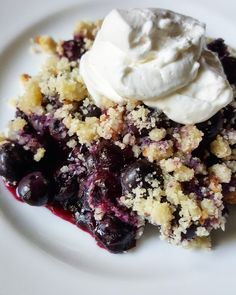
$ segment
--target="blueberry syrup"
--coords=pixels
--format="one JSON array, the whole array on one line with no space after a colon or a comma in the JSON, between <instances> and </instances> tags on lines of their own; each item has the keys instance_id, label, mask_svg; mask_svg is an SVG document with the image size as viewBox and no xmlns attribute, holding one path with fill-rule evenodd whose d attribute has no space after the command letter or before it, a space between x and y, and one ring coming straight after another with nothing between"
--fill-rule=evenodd
<instances>
[{"instance_id":1,"label":"blueberry syrup","mask_svg":"<svg viewBox=\"0 0 236 295\"><path fill-rule=\"evenodd\" d=\"M75 219L71 213L67 211L62 209L63 208L57 208L50 205L49 205L44 206L48 209L55 215L73 224L77 224L76 223ZM16 188L9 185L4 181L4 184L5 186L11 194L16 200L21 202L24 203L19 197L16 192Z\"/></svg>"},{"instance_id":2,"label":"blueberry syrup","mask_svg":"<svg viewBox=\"0 0 236 295\"><path fill-rule=\"evenodd\" d=\"M54 207L50 205L46 205L45 208L46 208L52 212L53 214L62 219L75 225L83 231L89 234L94 238L95 238L95 236L89 229L84 226L78 224L75 219L73 215L69 212L60 208ZM3 181L4 184L7 189L16 200L20 202L24 203L18 196L16 192L16 188L9 185L7 182ZM97 244L100 248L105 249L107 249L98 241L96 241Z\"/></svg>"}]
</instances>

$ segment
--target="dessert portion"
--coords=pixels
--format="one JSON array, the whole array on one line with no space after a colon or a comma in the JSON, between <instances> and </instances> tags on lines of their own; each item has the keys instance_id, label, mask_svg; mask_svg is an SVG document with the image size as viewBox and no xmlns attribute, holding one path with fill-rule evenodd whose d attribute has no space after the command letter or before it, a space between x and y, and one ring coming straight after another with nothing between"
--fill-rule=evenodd
<instances>
[{"instance_id":1,"label":"dessert portion","mask_svg":"<svg viewBox=\"0 0 236 295\"><path fill-rule=\"evenodd\" d=\"M91 233L99 245L114 253L124 252L135 246L136 240L142 236L146 223L156 224L162 238L175 245L190 246L210 246L210 234L213 229L224 229L228 213L227 204L236 204L236 103L233 95L236 84L236 59L231 49L220 39L208 41L205 35L205 25L192 18L162 9L134 9L129 11L114 10L102 21L78 23L72 40L56 41L48 36L35 37L35 46L49 55L37 76L31 77L28 73L21 76L24 92L15 102L15 118L9 123L7 132L0 136L0 174L8 185L16 190L17 198L30 205L46 206L54 212L62 212L81 228Z\"/></svg>"}]
</instances>

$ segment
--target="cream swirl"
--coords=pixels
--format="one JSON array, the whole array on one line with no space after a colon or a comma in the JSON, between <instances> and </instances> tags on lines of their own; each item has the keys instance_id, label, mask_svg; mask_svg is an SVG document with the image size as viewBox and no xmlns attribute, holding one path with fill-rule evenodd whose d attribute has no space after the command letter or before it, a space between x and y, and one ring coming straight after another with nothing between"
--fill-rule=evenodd
<instances>
[{"instance_id":1,"label":"cream swirl","mask_svg":"<svg viewBox=\"0 0 236 295\"><path fill-rule=\"evenodd\" d=\"M96 104L100 106L104 96L120 104L130 99L140 100L145 104L162 110L168 117L177 122L185 124L198 123L209 118L232 100L232 91L224 75L217 57L205 50L205 25L195 19L168 10L158 9L133 9L128 11L122 10L113 10L107 15L91 49L82 58L80 64L80 72L89 91Z\"/></svg>"}]
</instances>

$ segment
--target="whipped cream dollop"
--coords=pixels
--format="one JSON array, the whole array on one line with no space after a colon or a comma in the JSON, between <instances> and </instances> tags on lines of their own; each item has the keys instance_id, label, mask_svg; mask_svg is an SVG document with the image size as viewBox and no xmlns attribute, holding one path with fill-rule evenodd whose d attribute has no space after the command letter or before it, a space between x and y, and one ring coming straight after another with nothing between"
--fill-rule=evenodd
<instances>
[{"instance_id":1,"label":"whipped cream dollop","mask_svg":"<svg viewBox=\"0 0 236 295\"><path fill-rule=\"evenodd\" d=\"M130 10L112 10L104 20L101 28L96 37L92 48L82 56L80 64L80 73L96 105L101 106L105 97L117 103L123 103L129 100L139 100L148 106L156 108L162 111L172 120L183 124L194 124L207 120L232 100L233 96L232 90L225 76L218 57L206 49L205 25L195 19L165 9L134 9Z\"/></svg>"}]
</instances>

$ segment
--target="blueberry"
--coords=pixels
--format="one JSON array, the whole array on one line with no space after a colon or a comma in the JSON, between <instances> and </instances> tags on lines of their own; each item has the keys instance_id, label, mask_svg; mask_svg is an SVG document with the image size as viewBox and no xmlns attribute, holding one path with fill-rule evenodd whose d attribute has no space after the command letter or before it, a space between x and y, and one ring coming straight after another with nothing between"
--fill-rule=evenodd
<instances>
[{"instance_id":1,"label":"blueberry","mask_svg":"<svg viewBox=\"0 0 236 295\"><path fill-rule=\"evenodd\" d=\"M147 187L149 186L146 179L147 175L152 175L152 177L157 178L161 184L163 180L162 177L161 169L156 165L152 163L145 159L138 159L138 160L127 167L122 174L121 178L122 186L125 191L131 191L138 186Z\"/></svg>"},{"instance_id":2,"label":"blueberry","mask_svg":"<svg viewBox=\"0 0 236 295\"><path fill-rule=\"evenodd\" d=\"M53 188L53 203L57 206L62 207L63 209L72 211L76 210L77 204L77 196L79 188L79 184L77 180L77 175L74 173L63 173L59 170L55 173L54 177Z\"/></svg>"},{"instance_id":3,"label":"blueberry","mask_svg":"<svg viewBox=\"0 0 236 295\"><path fill-rule=\"evenodd\" d=\"M222 66L223 64L224 71L230 84L235 84L236 86L236 58L231 56L226 56L221 59Z\"/></svg>"},{"instance_id":4,"label":"blueberry","mask_svg":"<svg viewBox=\"0 0 236 295\"><path fill-rule=\"evenodd\" d=\"M219 39L216 39L211 42L207 45L208 49L218 54L219 58L221 58L225 56L228 56L229 54L227 47L225 44L223 39L221 38L217 38Z\"/></svg>"},{"instance_id":5,"label":"blueberry","mask_svg":"<svg viewBox=\"0 0 236 295\"><path fill-rule=\"evenodd\" d=\"M122 150L124 162L125 166L126 165L131 163L137 159L134 156L134 152L133 154L132 148L131 146L127 146Z\"/></svg>"},{"instance_id":6,"label":"blueberry","mask_svg":"<svg viewBox=\"0 0 236 295\"><path fill-rule=\"evenodd\" d=\"M24 176L24 175L33 163L33 160L32 153L28 151L24 150L24 148L20 145L16 143L10 142L9 142L0 146L0 175L6 178L8 182L13 182L17 181Z\"/></svg>"},{"instance_id":7,"label":"blueberry","mask_svg":"<svg viewBox=\"0 0 236 295\"><path fill-rule=\"evenodd\" d=\"M18 185L16 190L17 194L20 198L23 201L30 205L36 206L40 206L44 205L48 202L49 192L49 186L48 182L44 177L41 172L33 172L29 174L22 178Z\"/></svg>"},{"instance_id":8,"label":"blueberry","mask_svg":"<svg viewBox=\"0 0 236 295\"><path fill-rule=\"evenodd\" d=\"M106 216L100 221L97 221L96 227L94 233L96 240L112 253L121 253L128 250L133 247L134 247L136 243L136 238L135 240L137 229L136 227L128 223L124 222L113 216L104 215Z\"/></svg>"},{"instance_id":9,"label":"blueberry","mask_svg":"<svg viewBox=\"0 0 236 295\"><path fill-rule=\"evenodd\" d=\"M89 203L91 207L96 207L100 205L102 205L107 206L108 204L116 202L116 199L120 197L121 195L121 186L119 178L108 170L107 170L100 169L93 172L86 180L84 184L84 189Z\"/></svg>"},{"instance_id":10,"label":"blueberry","mask_svg":"<svg viewBox=\"0 0 236 295\"><path fill-rule=\"evenodd\" d=\"M213 154L211 153L206 153L206 155L204 159L204 164L208 167L210 167L216 164L217 164L221 163L221 159L220 159Z\"/></svg>"},{"instance_id":11,"label":"blueberry","mask_svg":"<svg viewBox=\"0 0 236 295\"><path fill-rule=\"evenodd\" d=\"M81 58L81 57L85 52L86 51L84 47L85 44L83 38L78 38L75 40L70 40L63 42L62 46L63 50L63 56L67 58L71 61L75 61Z\"/></svg>"},{"instance_id":12,"label":"blueberry","mask_svg":"<svg viewBox=\"0 0 236 295\"><path fill-rule=\"evenodd\" d=\"M100 168L107 169L108 169L114 172L118 171L123 167L124 163L124 158L121 148L116 145L110 141L108 140L102 140L97 144L92 147L90 151L89 162L89 167L87 168L94 169Z\"/></svg>"},{"instance_id":13,"label":"blueberry","mask_svg":"<svg viewBox=\"0 0 236 295\"><path fill-rule=\"evenodd\" d=\"M223 113L220 111L217 113L212 117L208 120L203 122L196 125L198 129L202 131L204 135L198 147L193 151L192 155L199 158L203 159L205 156L206 152L209 148L209 144L212 142L223 127L224 121L223 117L224 119Z\"/></svg>"},{"instance_id":14,"label":"blueberry","mask_svg":"<svg viewBox=\"0 0 236 295\"><path fill-rule=\"evenodd\" d=\"M223 115L221 111L220 111L217 113L212 117L208 120L201 123L197 124L197 128L203 132L204 134L204 139L208 141L208 142L213 140L217 135L222 128L223 126Z\"/></svg>"}]
</instances>

